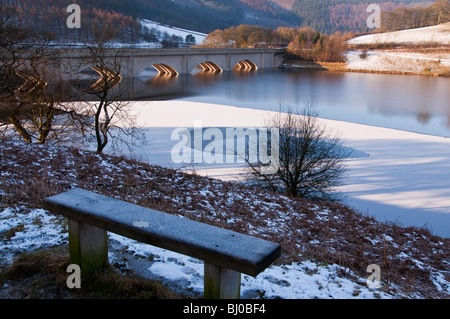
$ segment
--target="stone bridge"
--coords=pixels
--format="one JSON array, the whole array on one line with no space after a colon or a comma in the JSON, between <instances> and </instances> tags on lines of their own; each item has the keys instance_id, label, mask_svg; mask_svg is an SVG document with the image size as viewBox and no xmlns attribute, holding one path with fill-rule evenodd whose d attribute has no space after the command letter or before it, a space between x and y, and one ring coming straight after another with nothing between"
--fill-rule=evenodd
<instances>
[{"instance_id":1,"label":"stone bridge","mask_svg":"<svg viewBox=\"0 0 450 319\"><path fill-rule=\"evenodd\" d=\"M107 51L106 55L112 59L114 56L118 56L121 69L121 76L125 78L131 78L140 76L144 70L153 67L162 75L169 75L188 74L200 66L204 71L213 72L229 71L238 69L243 70L253 70L278 67L282 62L284 50L280 49L233 48L197 48L175 49L140 49L134 48L122 51L113 49ZM93 67L86 58L88 52L84 49L68 49L60 58L62 63L66 63L82 65L85 68Z\"/></svg>"}]
</instances>

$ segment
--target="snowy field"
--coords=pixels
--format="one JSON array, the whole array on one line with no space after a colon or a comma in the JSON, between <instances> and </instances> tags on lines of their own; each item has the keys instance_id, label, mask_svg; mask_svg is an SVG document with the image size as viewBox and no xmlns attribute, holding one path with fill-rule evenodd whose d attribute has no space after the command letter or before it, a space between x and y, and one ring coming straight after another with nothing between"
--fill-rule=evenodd
<instances>
[{"instance_id":1,"label":"snowy field","mask_svg":"<svg viewBox=\"0 0 450 319\"><path fill-rule=\"evenodd\" d=\"M165 32L170 35L181 36L184 40L186 36L190 34L194 36L196 40L196 44L201 44L205 38L206 34L199 32L184 29L171 26L163 25L163 24L146 19L141 19L143 20L140 20L141 25L146 27L150 29L150 30L153 28L159 31L163 34Z\"/></svg>"},{"instance_id":2,"label":"snowy field","mask_svg":"<svg viewBox=\"0 0 450 319\"><path fill-rule=\"evenodd\" d=\"M416 51L412 52L404 48L388 50L368 50L364 54L360 51L350 51L346 53L345 57L347 64L346 68L350 70L359 70L381 72L395 72L417 74L448 74L450 67L450 52L446 51L438 52L422 52ZM381 45L385 44L406 45L450 45L450 23L435 26L391 32L372 34L355 37L347 42L352 45Z\"/></svg>"},{"instance_id":3,"label":"snowy field","mask_svg":"<svg viewBox=\"0 0 450 319\"><path fill-rule=\"evenodd\" d=\"M365 35L354 38L348 41L349 44L361 45L364 44L383 44L387 43L392 44L420 44L435 43L439 44L450 45L450 23L446 23L444 24L421 28L411 29L392 32Z\"/></svg>"},{"instance_id":4,"label":"snowy field","mask_svg":"<svg viewBox=\"0 0 450 319\"><path fill-rule=\"evenodd\" d=\"M371 50L362 55L362 51L349 51L344 55L347 62L346 68L350 70L362 70L382 72L394 72L419 74L436 73L444 72L450 68L450 53L423 53L413 52L387 51Z\"/></svg>"}]
</instances>

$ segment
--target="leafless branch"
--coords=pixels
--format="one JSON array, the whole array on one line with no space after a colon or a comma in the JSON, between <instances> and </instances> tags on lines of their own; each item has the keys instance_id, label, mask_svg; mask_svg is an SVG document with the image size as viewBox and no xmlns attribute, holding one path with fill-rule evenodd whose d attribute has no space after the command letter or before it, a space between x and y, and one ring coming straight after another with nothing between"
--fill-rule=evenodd
<instances>
[{"instance_id":1,"label":"leafless branch","mask_svg":"<svg viewBox=\"0 0 450 319\"><path fill-rule=\"evenodd\" d=\"M249 170L250 180L255 183L275 191L283 191L292 196L319 198L331 198L332 188L338 185L345 171L344 160L347 155L338 135L334 135L319 123L319 119L311 104L307 103L302 113L295 113L289 108L285 110L281 109L279 113L269 120L267 127L273 127L279 129L279 168L274 174L265 174L261 163L251 163L247 162Z\"/></svg>"}]
</instances>

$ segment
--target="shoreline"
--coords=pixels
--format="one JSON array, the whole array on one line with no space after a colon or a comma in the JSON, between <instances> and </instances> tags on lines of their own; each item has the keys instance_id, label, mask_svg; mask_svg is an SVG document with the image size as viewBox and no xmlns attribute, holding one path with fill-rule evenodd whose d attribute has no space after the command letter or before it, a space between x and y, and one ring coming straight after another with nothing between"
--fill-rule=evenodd
<instances>
[{"instance_id":1,"label":"shoreline","mask_svg":"<svg viewBox=\"0 0 450 319\"><path fill-rule=\"evenodd\" d=\"M281 69L310 70L318 71L341 72L358 73L381 74L404 75L426 76L439 77L450 77L450 74L445 73L410 72L394 70L381 70L359 69L351 69L347 68L348 64L344 62L345 63L335 62L316 62L296 60L294 61L287 61L280 66Z\"/></svg>"},{"instance_id":2,"label":"shoreline","mask_svg":"<svg viewBox=\"0 0 450 319\"><path fill-rule=\"evenodd\" d=\"M345 52L345 62L317 62L302 60L286 60L279 68L284 69L307 70L316 70L340 72L349 72L364 73L383 74L412 75L442 77L450 77L450 51L446 50L439 52L422 52L415 50L402 49L394 50L371 50L356 49Z\"/></svg>"}]
</instances>

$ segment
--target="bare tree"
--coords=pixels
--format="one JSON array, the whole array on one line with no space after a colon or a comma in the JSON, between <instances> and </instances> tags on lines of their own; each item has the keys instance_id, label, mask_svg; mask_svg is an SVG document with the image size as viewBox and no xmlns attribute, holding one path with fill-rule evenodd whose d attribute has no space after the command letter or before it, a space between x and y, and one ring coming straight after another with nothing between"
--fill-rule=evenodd
<instances>
[{"instance_id":1,"label":"bare tree","mask_svg":"<svg viewBox=\"0 0 450 319\"><path fill-rule=\"evenodd\" d=\"M450 1L448 0L436 0L435 5L434 5L438 13L437 24L444 23L450 21Z\"/></svg>"},{"instance_id":2,"label":"bare tree","mask_svg":"<svg viewBox=\"0 0 450 319\"><path fill-rule=\"evenodd\" d=\"M103 152L108 143L113 139L114 144L117 142L123 142L127 145L141 143L145 143L145 138L143 133L139 130L137 126L128 102L123 100L124 93L120 85L122 78L120 74L122 70L122 61L126 57L127 49L119 48L114 47L114 43L115 35L117 31L108 26L95 26L93 29L93 40L87 40L83 47L86 53L84 66L89 65L97 73L99 77L95 83L86 85L80 78L76 79L77 84L83 93L87 94L87 99L83 102L83 106L78 106L76 112L84 115L84 119L93 119L83 122L83 131L88 133L92 132L96 143L96 151L100 153ZM82 74L81 66L78 66L76 71L72 71L72 74ZM90 100L94 96L94 101Z\"/></svg>"},{"instance_id":3,"label":"bare tree","mask_svg":"<svg viewBox=\"0 0 450 319\"><path fill-rule=\"evenodd\" d=\"M250 180L259 185L278 192L285 192L291 196L327 199L334 199L333 188L340 184L345 169L344 160L348 155L338 135L330 133L320 122L312 106L308 102L302 114L294 113L292 109L282 110L269 120L267 127L279 129L279 162L277 171L272 174L265 174L264 165L247 162Z\"/></svg>"},{"instance_id":4,"label":"bare tree","mask_svg":"<svg viewBox=\"0 0 450 319\"><path fill-rule=\"evenodd\" d=\"M73 133L72 126L73 114L67 111L64 102L70 93L70 86L59 80L46 82L42 78L49 79L50 75L41 69L39 75L34 74L30 72L17 71L17 76L24 82L21 86L15 90L14 99L6 96L1 100L0 104L3 106L0 118L1 125L13 127L14 129L24 141L42 144L49 141L56 142L61 142L69 140L74 140L74 136L69 136ZM54 74L52 70L49 74Z\"/></svg>"},{"instance_id":5,"label":"bare tree","mask_svg":"<svg viewBox=\"0 0 450 319\"><path fill-rule=\"evenodd\" d=\"M11 128L25 141L42 143L60 136L61 130L67 126L60 122L55 126L56 114L65 112L60 108L63 92L67 94L68 90L62 88L62 84L51 65L51 61L55 51L50 50L49 43L52 39L48 35L37 33L28 28L16 26L15 20L16 8L8 5L3 1L0 11L0 125L4 128Z\"/></svg>"},{"instance_id":6,"label":"bare tree","mask_svg":"<svg viewBox=\"0 0 450 319\"><path fill-rule=\"evenodd\" d=\"M121 49L113 49L118 31L116 27L94 23L92 33L87 34L84 48L87 64L97 72L99 78L85 87L79 77L82 70L79 63L74 68L54 58L56 54L62 54L61 50L53 50L50 44L52 38L17 24L17 7L6 0L0 0L0 126L4 133L12 130L25 141L43 143L51 139L60 141L62 137L73 140L75 131L80 129L84 136L93 135L97 145L97 152L102 152L111 139L118 143L122 141L127 145L145 142L144 135L136 128L134 119L127 103L122 100L121 79L121 61L126 55L126 51ZM64 103L74 99L71 88L67 84L66 74L71 74L79 85L87 103ZM75 98L82 99L80 94ZM67 66L67 70L63 70L63 66Z\"/></svg>"}]
</instances>

